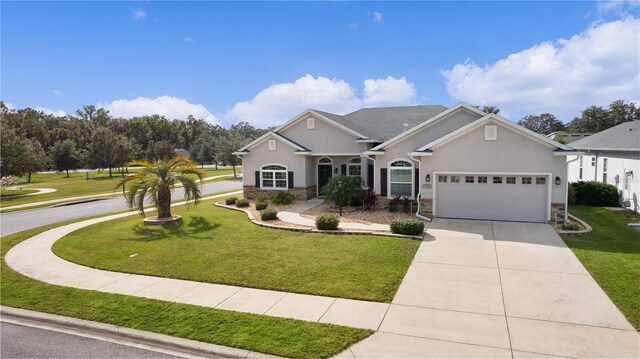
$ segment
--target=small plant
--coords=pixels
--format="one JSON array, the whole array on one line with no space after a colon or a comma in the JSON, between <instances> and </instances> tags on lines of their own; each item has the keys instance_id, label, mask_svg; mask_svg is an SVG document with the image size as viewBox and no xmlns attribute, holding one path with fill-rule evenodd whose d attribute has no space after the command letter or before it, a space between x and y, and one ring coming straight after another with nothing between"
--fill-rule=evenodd
<instances>
[{"instance_id":1,"label":"small plant","mask_svg":"<svg viewBox=\"0 0 640 359\"><path fill-rule=\"evenodd\" d=\"M400 200L399 202L402 207L404 212L406 213L410 213L411 212L412 202L407 196L403 196Z\"/></svg>"},{"instance_id":2,"label":"small plant","mask_svg":"<svg viewBox=\"0 0 640 359\"><path fill-rule=\"evenodd\" d=\"M411 235L419 235L423 234L424 230L424 222L414 219L396 219L391 222L390 227L391 231L396 234Z\"/></svg>"},{"instance_id":3,"label":"small plant","mask_svg":"<svg viewBox=\"0 0 640 359\"><path fill-rule=\"evenodd\" d=\"M321 190L326 199L334 203L339 209L340 217L342 214L342 208L349 202L354 203L353 198L361 198L362 194L362 178L358 176L351 176L339 175L331 178L328 182Z\"/></svg>"},{"instance_id":4,"label":"small plant","mask_svg":"<svg viewBox=\"0 0 640 359\"><path fill-rule=\"evenodd\" d=\"M269 205L265 202L258 202L260 203L256 203L255 208L259 211L266 209L268 206Z\"/></svg>"},{"instance_id":5,"label":"small plant","mask_svg":"<svg viewBox=\"0 0 640 359\"><path fill-rule=\"evenodd\" d=\"M244 207L248 207L249 205L249 201L246 199L240 199L235 202L236 206L240 208Z\"/></svg>"},{"instance_id":6,"label":"small plant","mask_svg":"<svg viewBox=\"0 0 640 359\"><path fill-rule=\"evenodd\" d=\"M376 193L372 188L368 188L363 194L362 201L365 210L375 209L377 202L378 197L377 197Z\"/></svg>"},{"instance_id":7,"label":"small plant","mask_svg":"<svg viewBox=\"0 0 640 359\"><path fill-rule=\"evenodd\" d=\"M276 220L277 218L278 211L274 209L270 208L262 210L261 209L260 214L261 220L265 221Z\"/></svg>"},{"instance_id":8,"label":"small plant","mask_svg":"<svg viewBox=\"0 0 640 359\"><path fill-rule=\"evenodd\" d=\"M292 203L294 199L293 195L287 192L281 191L273 193L272 193L270 197L270 202L277 205L287 205Z\"/></svg>"},{"instance_id":9,"label":"small plant","mask_svg":"<svg viewBox=\"0 0 640 359\"><path fill-rule=\"evenodd\" d=\"M578 223L572 222L564 222L566 223L562 223L560 227L562 230L569 231L578 231L582 228L581 227Z\"/></svg>"},{"instance_id":10,"label":"small plant","mask_svg":"<svg viewBox=\"0 0 640 359\"><path fill-rule=\"evenodd\" d=\"M397 195L394 195L392 199L389 200L389 211L392 212L397 212L399 208L401 199L401 196Z\"/></svg>"},{"instance_id":11,"label":"small plant","mask_svg":"<svg viewBox=\"0 0 640 359\"><path fill-rule=\"evenodd\" d=\"M237 199L237 197L229 197L225 199L225 204L228 205L232 205L236 203Z\"/></svg>"},{"instance_id":12,"label":"small plant","mask_svg":"<svg viewBox=\"0 0 640 359\"><path fill-rule=\"evenodd\" d=\"M322 230L337 230L339 223L339 217L334 214L324 213L317 216L315 221L317 229Z\"/></svg>"},{"instance_id":13,"label":"small plant","mask_svg":"<svg viewBox=\"0 0 640 359\"><path fill-rule=\"evenodd\" d=\"M256 202L259 203L265 202L267 198L265 194L263 193L261 193L256 196Z\"/></svg>"}]
</instances>

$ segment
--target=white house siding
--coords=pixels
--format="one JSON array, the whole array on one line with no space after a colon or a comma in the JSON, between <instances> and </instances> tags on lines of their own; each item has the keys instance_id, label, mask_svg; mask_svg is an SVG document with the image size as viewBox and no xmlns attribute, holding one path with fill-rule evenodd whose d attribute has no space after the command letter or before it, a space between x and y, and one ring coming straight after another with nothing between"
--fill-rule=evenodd
<instances>
[{"instance_id":1,"label":"white house siding","mask_svg":"<svg viewBox=\"0 0 640 359\"><path fill-rule=\"evenodd\" d=\"M252 148L249 154L243 155L243 186L256 186L254 173L259 170L264 164L278 164L286 166L289 171L294 171L294 187L306 187L314 184L307 184L306 165L307 161L305 155L296 155L294 149L281 141L276 140L276 151L269 150L268 143L270 139L276 139L270 136L268 139Z\"/></svg>"},{"instance_id":2,"label":"white house siding","mask_svg":"<svg viewBox=\"0 0 640 359\"><path fill-rule=\"evenodd\" d=\"M586 181L594 181L603 182L604 159L606 158L608 162L607 169L607 178L606 183L615 185L622 196L624 200L629 200L630 204L629 208L635 211L640 211L640 152L624 152L602 151L597 153L597 157L596 166L591 166L592 160L596 155L588 152L583 155L583 174L581 179L579 175L580 172L579 157L572 157L571 159L578 158L569 164L569 182ZM629 170L633 171L633 176L631 179L628 192L623 191L625 170Z\"/></svg>"}]
</instances>

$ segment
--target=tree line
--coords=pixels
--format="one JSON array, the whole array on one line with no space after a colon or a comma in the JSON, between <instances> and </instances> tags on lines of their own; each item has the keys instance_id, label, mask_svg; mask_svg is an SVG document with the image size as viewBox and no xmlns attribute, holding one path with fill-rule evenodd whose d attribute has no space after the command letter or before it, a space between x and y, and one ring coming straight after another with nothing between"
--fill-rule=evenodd
<instances>
[{"instance_id":1,"label":"tree line","mask_svg":"<svg viewBox=\"0 0 640 359\"><path fill-rule=\"evenodd\" d=\"M219 125L213 125L189 115L187 120L171 120L158 115L135 117L130 119L114 118L107 110L88 105L68 116L54 116L30 108L11 110L0 100L0 130L2 137L0 144L0 176L26 176L29 182L32 173L49 169L67 173L71 170L80 168L107 169L112 176L112 170L123 166L131 160L143 160L154 161L173 157L177 150L186 150L198 164L226 164L234 167L240 164L240 159L231 153L270 129L257 129L245 122L241 122L226 129Z\"/></svg>"}]
</instances>

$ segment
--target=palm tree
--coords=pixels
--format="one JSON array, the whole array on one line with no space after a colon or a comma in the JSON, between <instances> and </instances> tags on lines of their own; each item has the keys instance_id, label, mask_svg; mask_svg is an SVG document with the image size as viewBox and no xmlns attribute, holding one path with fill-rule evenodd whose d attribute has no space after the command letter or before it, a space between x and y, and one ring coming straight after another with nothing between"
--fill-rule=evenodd
<instances>
[{"instance_id":1,"label":"palm tree","mask_svg":"<svg viewBox=\"0 0 640 359\"><path fill-rule=\"evenodd\" d=\"M133 161L128 163L127 166L141 166L142 170L125 178L119 182L117 189L126 184L132 182L125 194L128 206L139 211L144 215L144 203L145 197L149 198L158 211L158 218L160 219L172 217L170 209L171 203L171 191L179 183L183 186L185 193L184 197L187 202L193 200L196 204L201 197L198 180L202 180L204 174L189 158L181 156L177 156L172 159L158 161L154 164L146 161ZM197 180L192 176L189 175L197 175Z\"/></svg>"}]
</instances>

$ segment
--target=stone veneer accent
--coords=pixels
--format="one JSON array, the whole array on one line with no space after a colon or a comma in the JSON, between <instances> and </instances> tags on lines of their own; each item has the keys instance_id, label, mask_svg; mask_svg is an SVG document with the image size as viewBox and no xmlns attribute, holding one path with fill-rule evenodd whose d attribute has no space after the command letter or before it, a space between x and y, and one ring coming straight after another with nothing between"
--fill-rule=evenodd
<instances>
[{"instance_id":1,"label":"stone veneer accent","mask_svg":"<svg viewBox=\"0 0 640 359\"><path fill-rule=\"evenodd\" d=\"M307 200L316 197L316 186L302 187L295 187L291 189L286 190L285 192L292 193L297 200ZM243 186L243 193L244 197L251 200L255 200L258 195L261 194L268 198L272 192L276 192L272 190L264 190L257 188L254 186Z\"/></svg>"}]
</instances>

